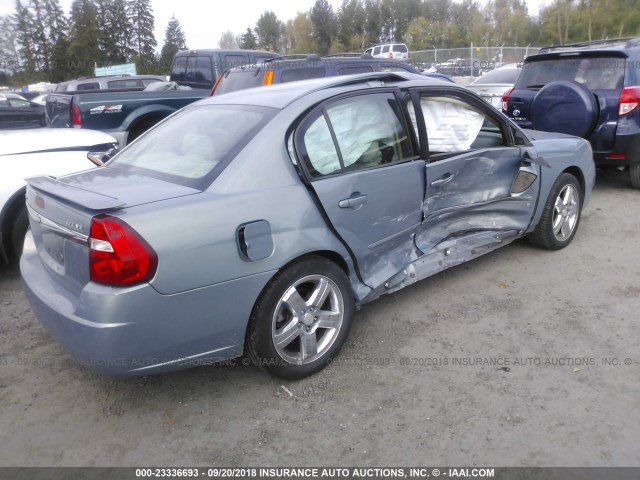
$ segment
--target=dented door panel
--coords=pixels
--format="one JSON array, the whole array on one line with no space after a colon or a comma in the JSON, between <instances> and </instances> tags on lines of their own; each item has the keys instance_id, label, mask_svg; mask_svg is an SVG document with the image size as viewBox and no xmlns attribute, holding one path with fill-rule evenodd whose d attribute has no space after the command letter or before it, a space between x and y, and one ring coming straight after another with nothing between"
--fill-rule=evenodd
<instances>
[{"instance_id":1,"label":"dented door panel","mask_svg":"<svg viewBox=\"0 0 640 480\"><path fill-rule=\"evenodd\" d=\"M521 168L538 170L537 166L523 166L521 149L515 147L505 147L469 152L436 161L426 165L427 182L424 206L424 220L416 237L416 244L421 251L428 252L447 238L484 230L491 231L526 230L530 223L535 208L539 190L539 178L521 194L512 194L512 187Z\"/></svg>"}]
</instances>

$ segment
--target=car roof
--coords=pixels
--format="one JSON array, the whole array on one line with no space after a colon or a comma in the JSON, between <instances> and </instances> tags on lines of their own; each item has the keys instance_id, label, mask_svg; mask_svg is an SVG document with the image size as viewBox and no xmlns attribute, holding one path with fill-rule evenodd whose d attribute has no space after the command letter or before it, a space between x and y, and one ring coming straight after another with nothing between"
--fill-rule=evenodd
<instances>
[{"instance_id":1,"label":"car roof","mask_svg":"<svg viewBox=\"0 0 640 480\"><path fill-rule=\"evenodd\" d=\"M262 62L258 65L247 66L243 67L235 67L229 70L232 72L245 71L253 71L262 68L267 68L272 65L278 66L282 65L289 67L298 65L303 66L311 66L323 64L365 64L388 65L390 66L404 63L398 60L383 58L376 58L367 54L353 53L347 54L339 54L322 57L314 54L308 55L307 54L275 57ZM411 68L415 68L408 64L404 64ZM290 58L294 56L298 58Z\"/></svg>"},{"instance_id":2,"label":"car roof","mask_svg":"<svg viewBox=\"0 0 640 480\"><path fill-rule=\"evenodd\" d=\"M14 93L0 93L0 97L5 98L15 98L19 99L26 100L24 97L18 94Z\"/></svg>"},{"instance_id":3,"label":"car roof","mask_svg":"<svg viewBox=\"0 0 640 480\"><path fill-rule=\"evenodd\" d=\"M617 52L625 52L631 49L640 49L640 37L630 37L626 38L621 38L583 42L563 45L553 45L541 48L536 55L530 57L536 57L537 55L558 53L575 52L587 51L594 52L600 52L605 53L614 51Z\"/></svg>"},{"instance_id":4,"label":"car roof","mask_svg":"<svg viewBox=\"0 0 640 480\"><path fill-rule=\"evenodd\" d=\"M362 89L362 87L376 82L378 87L384 85L392 86L399 85L412 86L416 85L431 86L446 86L450 88L454 87L451 82L408 72L373 72L343 76L337 76L290 82L263 87L257 87L228 93L224 95L210 97L199 102L198 105L218 104L253 105L282 109L300 98L317 91L338 87L345 87L345 91Z\"/></svg>"}]
</instances>

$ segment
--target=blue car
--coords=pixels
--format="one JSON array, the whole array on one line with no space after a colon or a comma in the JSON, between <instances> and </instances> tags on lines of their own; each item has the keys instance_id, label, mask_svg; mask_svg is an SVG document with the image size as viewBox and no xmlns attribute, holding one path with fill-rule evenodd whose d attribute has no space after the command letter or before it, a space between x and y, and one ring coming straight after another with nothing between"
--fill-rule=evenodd
<instances>
[{"instance_id":1,"label":"blue car","mask_svg":"<svg viewBox=\"0 0 640 480\"><path fill-rule=\"evenodd\" d=\"M563 133L579 136L589 140L592 146L596 165L600 167L624 167L628 169L630 182L633 188L640 188L640 38L602 40L542 48L538 53L526 59L514 88L505 93L502 100L502 111L521 127L544 131Z\"/></svg>"},{"instance_id":2,"label":"blue car","mask_svg":"<svg viewBox=\"0 0 640 480\"><path fill-rule=\"evenodd\" d=\"M178 111L119 153L102 168L57 178L41 177L28 179L27 202L35 248L22 255L21 270L28 298L43 326L78 359L98 371L115 376L147 375L247 355L255 364L282 378L299 379L324 368L344 345L356 307L526 236L533 244L549 249L562 249L573 240L592 189L595 169L588 141L554 133L524 131L472 92L451 83L398 71L309 80L211 97Z\"/></svg>"}]
</instances>

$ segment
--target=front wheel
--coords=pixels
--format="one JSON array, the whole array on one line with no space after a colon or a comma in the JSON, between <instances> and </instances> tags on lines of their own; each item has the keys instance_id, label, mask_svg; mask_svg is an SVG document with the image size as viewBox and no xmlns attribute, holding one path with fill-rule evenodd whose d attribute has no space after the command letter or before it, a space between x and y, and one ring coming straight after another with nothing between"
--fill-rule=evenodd
<instances>
[{"instance_id":1,"label":"front wheel","mask_svg":"<svg viewBox=\"0 0 640 480\"><path fill-rule=\"evenodd\" d=\"M545 205L540 221L528 238L533 245L552 250L557 250L565 247L571 242L576 233L580 221L582 205L582 190L576 177L568 173L563 173L557 179L551 189Z\"/></svg>"},{"instance_id":2,"label":"front wheel","mask_svg":"<svg viewBox=\"0 0 640 480\"><path fill-rule=\"evenodd\" d=\"M325 258L313 256L294 264L277 274L260 296L251 314L246 344L249 356L256 365L279 377L287 379L299 379L315 373L325 367L339 351L347 336L354 310L354 300L347 276L336 264Z\"/></svg>"}]
</instances>

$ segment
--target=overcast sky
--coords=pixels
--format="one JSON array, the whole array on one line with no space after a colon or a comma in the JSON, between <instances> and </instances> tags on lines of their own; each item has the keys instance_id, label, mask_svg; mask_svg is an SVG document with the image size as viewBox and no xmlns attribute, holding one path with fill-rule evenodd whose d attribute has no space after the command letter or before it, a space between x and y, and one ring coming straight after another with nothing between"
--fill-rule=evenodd
<instances>
[{"instance_id":1,"label":"overcast sky","mask_svg":"<svg viewBox=\"0 0 640 480\"><path fill-rule=\"evenodd\" d=\"M268 2L261 0L209 1L205 3L201 0L183 0L175 1L151 0L155 18L155 36L158 43L158 50L162 47L166 26L172 15L178 19L185 33L188 47L192 49L216 48L221 35L225 31L230 30L238 35L245 32L247 27L253 27L263 12L267 10L273 11L281 21L285 21L289 19L293 19L298 11L306 11L312 7L316 0L272 0ZM0 16L14 13L15 0L0 0ZM536 15L542 5L548 4L551 0L526 0L531 14ZM68 15L72 0L61 0L62 7ZM342 0L329 0L336 12ZM26 4L29 0L21 0Z\"/></svg>"}]
</instances>

